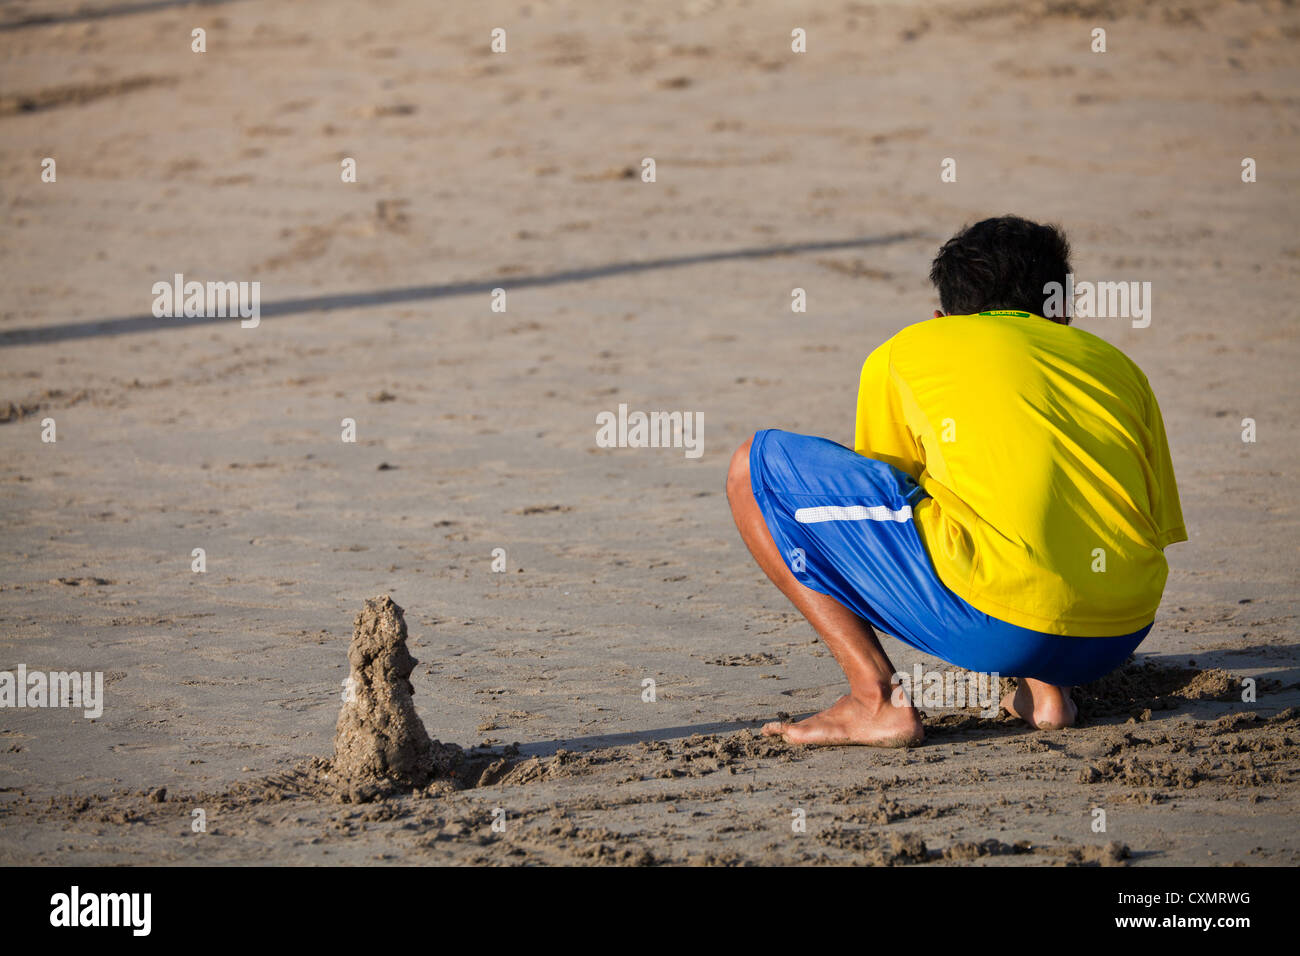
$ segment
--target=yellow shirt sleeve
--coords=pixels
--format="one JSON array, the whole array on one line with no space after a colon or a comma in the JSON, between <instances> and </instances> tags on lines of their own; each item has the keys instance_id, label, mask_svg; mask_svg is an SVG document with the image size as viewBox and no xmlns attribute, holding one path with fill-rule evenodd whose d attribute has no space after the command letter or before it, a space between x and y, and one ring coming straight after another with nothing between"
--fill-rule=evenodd
<instances>
[{"instance_id":1,"label":"yellow shirt sleeve","mask_svg":"<svg viewBox=\"0 0 1300 956\"><path fill-rule=\"evenodd\" d=\"M918 480L924 468L924 458L908 425L891 367L890 357L893 343L893 338L875 349L865 361L861 373L855 421L854 450L864 456L888 462Z\"/></svg>"},{"instance_id":2,"label":"yellow shirt sleeve","mask_svg":"<svg viewBox=\"0 0 1300 956\"><path fill-rule=\"evenodd\" d=\"M1149 462L1154 478L1154 486L1151 490L1151 501L1152 515L1157 531L1157 545L1162 549L1170 544L1188 540L1164 425L1158 403L1148 384L1147 400L1147 424L1152 446L1148 450Z\"/></svg>"}]
</instances>

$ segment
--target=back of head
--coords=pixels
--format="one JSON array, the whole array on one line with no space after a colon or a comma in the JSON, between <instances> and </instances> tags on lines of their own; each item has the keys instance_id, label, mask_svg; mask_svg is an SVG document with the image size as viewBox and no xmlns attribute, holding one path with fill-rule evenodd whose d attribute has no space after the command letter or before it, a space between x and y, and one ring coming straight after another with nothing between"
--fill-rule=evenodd
<instances>
[{"instance_id":1,"label":"back of head","mask_svg":"<svg viewBox=\"0 0 1300 956\"><path fill-rule=\"evenodd\" d=\"M999 310L1015 310L1041 315L1045 312L1046 285L1054 281L1064 287L1067 273L1071 272L1069 245L1062 231L1056 226L1038 224L1016 216L1004 216L983 220L963 229L944 244L932 264L930 278L938 290L943 312L953 315ZM1066 325L1070 321L1066 316L1052 319Z\"/></svg>"}]
</instances>

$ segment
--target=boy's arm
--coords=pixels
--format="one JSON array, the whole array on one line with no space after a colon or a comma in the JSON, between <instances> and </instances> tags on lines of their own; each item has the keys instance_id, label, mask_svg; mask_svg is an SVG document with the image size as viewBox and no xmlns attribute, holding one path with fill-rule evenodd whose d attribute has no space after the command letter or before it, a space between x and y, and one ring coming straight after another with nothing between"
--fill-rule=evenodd
<instances>
[{"instance_id":1,"label":"boy's arm","mask_svg":"<svg viewBox=\"0 0 1300 956\"><path fill-rule=\"evenodd\" d=\"M1171 544L1188 540L1164 425L1158 403L1148 384L1147 426L1152 445L1148 455L1153 477L1153 486L1150 490L1152 515L1157 531L1156 545L1162 549Z\"/></svg>"},{"instance_id":2,"label":"boy's arm","mask_svg":"<svg viewBox=\"0 0 1300 956\"><path fill-rule=\"evenodd\" d=\"M892 464L918 480L924 468L924 458L907 425L892 372L890 360L893 342L891 338L872 352L863 365L860 378L853 448L859 454Z\"/></svg>"}]
</instances>

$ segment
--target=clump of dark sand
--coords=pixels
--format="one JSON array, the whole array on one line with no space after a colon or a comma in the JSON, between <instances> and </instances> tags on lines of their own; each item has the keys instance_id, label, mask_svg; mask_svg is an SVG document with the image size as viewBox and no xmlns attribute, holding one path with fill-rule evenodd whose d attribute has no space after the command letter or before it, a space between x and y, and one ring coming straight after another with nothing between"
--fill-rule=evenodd
<instances>
[{"instance_id":1,"label":"clump of dark sand","mask_svg":"<svg viewBox=\"0 0 1300 956\"><path fill-rule=\"evenodd\" d=\"M1240 682L1229 673L1220 669L1206 670L1162 663L1149 659L1138 664L1131 656L1124 666L1092 683L1075 689L1074 698L1082 718L1127 714L1141 720L1148 719L1151 711L1172 710L1187 702L1210 700L1227 701L1238 700L1241 692Z\"/></svg>"},{"instance_id":2,"label":"clump of dark sand","mask_svg":"<svg viewBox=\"0 0 1300 956\"><path fill-rule=\"evenodd\" d=\"M1199 672L1185 685L1179 691L1180 695L1189 700L1213 700L1228 701L1239 700L1242 689L1241 682L1224 670L1216 668Z\"/></svg>"},{"instance_id":3,"label":"clump of dark sand","mask_svg":"<svg viewBox=\"0 0 1300 956\"><path fill-rule=\"evenodd\" d=\"M415 709L409 677L417 663L407 648L407 632L402 609L386 595L368 600L354 622L354 634L348 651L350 670L347 693L336 724L333 770L342 785L390 784L405 788L421 787L456 762L460 748L449 748L431 740Z\"/></svg>"}]
</instances>

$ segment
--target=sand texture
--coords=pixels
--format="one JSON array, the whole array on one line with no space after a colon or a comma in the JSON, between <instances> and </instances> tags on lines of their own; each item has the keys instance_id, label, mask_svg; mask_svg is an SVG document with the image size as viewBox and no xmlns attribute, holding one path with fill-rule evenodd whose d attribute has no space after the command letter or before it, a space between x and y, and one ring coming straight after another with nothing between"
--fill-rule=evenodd
<instances>
[{"instance_id":1,"label":"sand texture","mask_svg":"<svg viewBox=\"0 0 1300 956\"><path fill-rule=\"evenodd\" d=\"M1300 864L1297 544L1300 150L1296 7L1278 2L787 2L751 0L453 2L305 0L146 6L55 0L0 4L0 668L102 673L104 712L0 708L0 864L487 863L1034 865ZM1006 716L928 709L925 745L905 751L799 749L757 735L763 721L824 709L843 692L842 674L815 634L763 577L736 533L722 488L732 450L761 427L851 439L859 370L873 347L937 307L926 274L937 247L963 224L1006 212L1065 226L1080 279L1151 281L1152 320L1079 319L1142 366L1164 413L1190 539L1169 549L1170 575L1155 627L1127 668L1078 693L1080 727L1038 734ZM260 281L261 320L153 317L151 286L180 273L199 281ZM600 447L596 417L619 407L703 414L703 450ZM886 636L881 641L900 671L942 664ZM508 52L490 52L495 26L508 30ZM807 53L791 52L793 28L807 30ZM207 29L207 53L191 52L194 28ZM42 159L57 160L57 181L41 181ZM1089 50L1100 25L1109 51Z\"/></svg>"}]
</instances>

